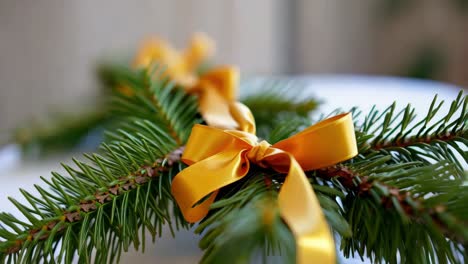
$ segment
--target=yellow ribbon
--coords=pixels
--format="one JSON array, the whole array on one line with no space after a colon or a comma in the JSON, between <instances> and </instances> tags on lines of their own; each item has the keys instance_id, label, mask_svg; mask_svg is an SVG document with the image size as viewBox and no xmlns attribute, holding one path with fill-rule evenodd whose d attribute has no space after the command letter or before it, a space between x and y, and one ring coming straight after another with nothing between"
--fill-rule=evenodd
<instances>
[{"instance_id":1,"label":"yellow ribbon","mask_svg":"<svg viewBox=\"0 0 468 264\"><path fill-rule=\"evenodd\" d=\"M164 76L168 77L175 82L186 89L187 92L195 94L199 97L199 110L205 121L211 126L227 129L239 129L237 122L231 116L229 110L229 103L235 100L239 79L239 72L237 68L230 66L219 66L199 76L196 73L198 67L205 59L214 53L214 42L202 33L198 33L193 36L187 49L181 52L176 50L164 40L156 38L150 39L144 42L137 55L134 62L134 67L149 67L154 61L165 66Z\"/></svg>"},{"instance_id":2,"label":"yellow ribbon","mask_svg":"<svg viewBox=\"0 0 468 264\"><path fill-rule=\"evenodd\" d=\"M202 33L195 33L192 37L187 48L183 51L179 51L175 49L168 43L164 40L159 38L151 38L145 41L144 41L135 58L134 63L134 67L148 67L155 62L165 66L165 74L169 76L174 81L183 86L193 86L196 82L196 72L199 65L209 57L213 55L215 48L214 42L209 37Z\"/></svg>"},{"instance_id":3,"label":"yellow ribbon","mask_svg":"<svg viewBox=\"0 0 468 264\"><path fill-rule=\"evenodd\" d=\"M332 165L351 158L357 155L357 149L352 118L349 113L335 116L320 122L289 138L272 145L264 141L259 142L255 134L255 125L249 109L239 103L232 105L232 116L238 123L241 131L235 130L226 130L200 125L194 125L181 160L190 166L180 172L174 179L172 185L172 192L186 220L193 223L198 221L206 216L211 205L214 201L219 189L243 178L248 173L251 161L261 167L270 168L287 175L279 193L278 202L282 218L289 226L296 238L298 263L335 263L335 247L332 235L322 213L320 205L306 176L304 171L316 169ZM207 197L203 202L198 203L203 197Z\"/></svg>"}]
</instances>

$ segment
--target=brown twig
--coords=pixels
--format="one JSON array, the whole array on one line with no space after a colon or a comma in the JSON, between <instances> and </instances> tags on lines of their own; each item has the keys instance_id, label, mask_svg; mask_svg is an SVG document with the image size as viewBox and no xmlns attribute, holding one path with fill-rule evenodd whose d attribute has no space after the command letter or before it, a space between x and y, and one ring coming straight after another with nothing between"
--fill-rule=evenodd
<instances>
[{"instance_id":1,"label":"brown twig","mask_svg":"<svg viewBox=\"0 0 468 264\"><path fill-rule=\"evenodd\" d=\"M377 144L371 147L371 149L379 151L379 150L391 148L404 148L409 146L418 144L422 143L431 144L436 141L451 141L466 132L461 130L459 133L448 133L441 135L431 135L424 137L411 137L393 141L385 141L381 143L377 143Z\"/></svg>"},{"instance_id":2,"label":"brown twig","mask_svg":"<svg viewBox=\"0 0 468 264\"><path fill-rule=\"evenodd\" d=\"M394 198L398 201L399 205L410 219L421 223L428 222L421 216L428 215L432 220L443 232L445 236L464 245L468 242L458 233L452 231L446 223L440 219L439 214L445 212L446 209L444 205L436 205L432 207L426 207L420 199L419 197L415 197L411 192L401 190L394 186L390 186L384 183L373 180L369 180L369 177L365 175L359 175L346 166L337 165L328 168L317 170L317 176L324 179L336 178L343 186L352 191L361 197L371 197L371 191L376 184L386 187L388 190L388 195L381 195L381 199L380 202L383 207L389 210L395 209L393 202ZM411 204L407 201L412 200Z\"/></svg>"},{"instance_id":3,"label":"brown twig","mask_svg":"<svg viewBox=\"0 0 468 264\"><path fill-rule=\"evenodd\" d=\"M43 240L47 239L50 233L55 226L60 223L74 223L80 221L82 218L82 213L88 213L96 211L98 204L105 204L111 201L115 198L113 197L135 188L139 185L146 183L158 176L163 172L168 170L172 166L180 160L184 147L180 147L167 155L164 159L158 159L150 166L147 165L143 166L130 175L121 177L118 179L118 183L108 188L104 191L96 190L96 191L92 199L82 200L78 202L75 210L64 210L62 215L54 218L54 220L47 221L40 227L33 228L29 230L26 230L17 237L26 237L23 239L18 239L13 242L4 242L13 244L4 251L7 254L12 254L18 252L25 241ZM61 232L66 227L62 226L57 232ZM162 165L165 159L166 164Z\"/></svg>"}]
</instances>

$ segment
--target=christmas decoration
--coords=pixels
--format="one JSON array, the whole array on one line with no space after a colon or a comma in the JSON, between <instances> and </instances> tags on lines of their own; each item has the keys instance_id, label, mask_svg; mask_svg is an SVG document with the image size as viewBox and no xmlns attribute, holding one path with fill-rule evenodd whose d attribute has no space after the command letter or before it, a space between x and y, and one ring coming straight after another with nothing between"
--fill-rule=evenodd
<instances>
[{"instance_id":1,"label":"christmas decoration","mask_svg":"<svg viewBox=\"0 0 468 264\"><path fill-rule=\"evenodd\" d=\"M467 256L468 224L468 187L466 183L468 97L461 91L446 113L441 113L441 103L435 97L426 116L417 119L411 106L398 111L395 104L380 112L373 109L362 118L358 110L332 116L317 123L312 121L308 115L317 102L309 98L296 99L295 91L275 88L269 91L261 90L242 101L248 106L236 102L237 72L233 67L215 67L198 72L197 67L211 49L200 44L204 38L196 37L188 51L179 53L160 40L144 46L132 68L110 67L105 71L105 80L116 89L111 114L119 126L109 131L99 153L83 155L89 162L74 160L75 166L63 165L68 175L53 173L50 179L42 178L47 188L37 185L37 195L22 191L29 205L10 199L24 216L25 221L7 213L0 213L0 261L8 263L70 263L74 260L80 263L117 263L121 253L131 247L144 250L144 236L149 233L154 239L161 234L162 226L167 225L172 229L187 229L197 222L194 232L202 235L199 245L204 252L201 263L246 263L257 254L281 256L282 263L335 263L334 233L345 257L359 255L377 263L464 263ZM264 84L266 89L284 85L281 81Z\"/></svg>"},{"instance_id":2,"label":"christmas decoration","mask_svg":"<svg viewBox=\"0 0 468 264\"><path fill-rule=\"evenodd\" d=\"M260 143L255 135L255 127L251 111L241 104L233 104L231 112L240 125L240 130L221 130L196 124L193 129L182 158L185 163L193 165L179 173L172 182L172 192L187 222L196 222L204 218L216 197L216 192L221 188L240 180L247 175L252 162L264 168L273 168L279 172L287 174L278 196L278 204L282 216L297 237L296 241L299 263L306 263L314 260L323 263L335 263L334 243L322 214L316 197L309 185L307 178L302 170L311 170L329 166L357 155L357 150L352 121L349 114L333 117L308 128L296 135L272 145L263 140ZM206 195L210 195L203 202L197 203Z\"/></svg>"}]
</instances>

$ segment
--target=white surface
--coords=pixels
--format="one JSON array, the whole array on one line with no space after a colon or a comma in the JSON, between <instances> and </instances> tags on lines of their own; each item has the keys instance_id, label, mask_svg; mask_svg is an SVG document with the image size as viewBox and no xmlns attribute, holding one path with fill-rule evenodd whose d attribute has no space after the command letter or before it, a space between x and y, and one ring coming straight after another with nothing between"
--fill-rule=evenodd
<instances>
[{"instance_id":1,"label":"white surface","mask_svg":"<svg viewBox=\"0 0 468 264\"><path fill-rule=\"evenodd\" d=\"M307 90L326 102L321 108L321 112L327 113L337 108L348 109L354 106L358 106L366 113L375 103L381 110L397 100L401 109L409 102L418 109L417 113L424 115L433 97L437 93L440 99L449 101L455 98L459 90L451 85L425 81L380 77L332 76L322 76L320 77L304 77L310 84ZM18 150L11 146L0 150L0 210L17 214L17 212L6 197L11 196L22 201L18 188L24 188L28 190L33 190L33 185L41 182L38 176L42 175L48 177L51 170L59 170L59 162L71 159L67 157L39 162L20 163ZM145 255L137 252L131 252L123 255L122 263L129 263L137 261L141 264L146 263L152 263L156 260L160 263L196 263L201 253L197 246L198 240L191 232L181 232L177 234L176 239L171 239L169 232L165 232L163 238L157 240L155 245L148 241ZM345 260L344 263L361 263L361 260Z\"/></svg>"},{"instance_id":2,"label":"white surface","mask_svg":"<svg viewBox=\"0 0 468 264\"><path fill-rule=\"evenodd\" d=\"M396 101L400 109L404 107L409 103L416 108L417 115L425 115L428 108L435 94L438 94L439 100L445 100L448 102L455 99L461 88L448 84L423 80L387 77L340 75L342 76L330 75L331 76L313 77L303 77L310 83L308 89L319 98L323 98L325 102L320 110L325 113L329 112L337 108L348 109L354 106L358 106L365 114L373 105L377 105L379 109L383 109L390 105Z\"/></svg>"}]
</instances>

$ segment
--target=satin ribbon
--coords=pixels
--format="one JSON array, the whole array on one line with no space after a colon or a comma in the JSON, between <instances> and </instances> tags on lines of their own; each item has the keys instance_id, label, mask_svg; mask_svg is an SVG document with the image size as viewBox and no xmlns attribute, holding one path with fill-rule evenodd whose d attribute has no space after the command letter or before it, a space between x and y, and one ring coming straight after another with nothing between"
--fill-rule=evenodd
<instances>
[{"instance_id":1,"label":"satin ribbon","mask_svg":"<svg viewBox=\"0 0 468 264\"><path fill-rule=\"evenodd\" d=\"M143 67L148 67L153 63L159 63L166 68L162 77L168 77L177 84L185 88L188 93L196 94L199 99L199 111L208 125L226 129L236 129L240 128L230 114L229 109L229 103L235 100L239 79L239 72L237 68L230 66L218 66L200 76L197 75L197 69L203 61L214 53L214 42L202 33L198 33L193 36L187 49L181 52L176 50L164 40L156 38L150 39L144 42L137 55L134 62L134 67L138 68Z\"/></svg>"},{"instance_id":2,"label":"satin ribbon","mask_svg":"<svg viewBox=\"0 0 468 264\"><path fill-rule=\"evenodd\" d=\"M335 263L335 247L332 235L324 217L319 203L304 172L332 165L351 158L358 154L352 119L350 113L335 116L320 122L289 138L272 145L264 141L258 142L258 138L254 135L255 127L252 115L249 109L241 104L237 103L232 105L232 115L240 125L242 131L226 130L200 125L194 125L181 160L190 166L180 172L174 179L172 185L172 192L186 220L192 223L199 221L206 216L212 203L215 199L219 189L241 179L248 173L251 163L287 174L278 196L278 203L282 217L292 231L296 239L298 263Z\"/></svg>"},{"instance_id":3,"label":"satin ribbon","mask_svg":"<svg viewBox=\"0 0 468 264\"><path fill-rule=\"evenodd\" d=\"M136 69L141 67L146 68L150 66L154 63L159 63L165 67L165 74L180 85L187 86L191 86L195 85L197 80L196 73L197 69L206 59L214 54L215 48L215 44L209 37L202 33L195 33L192 37L187 48L183 51L179 51L175 49L166 41L160 38L152 38L145 40L137 53L133 65Z\"/></svg>"}]
</instances>

